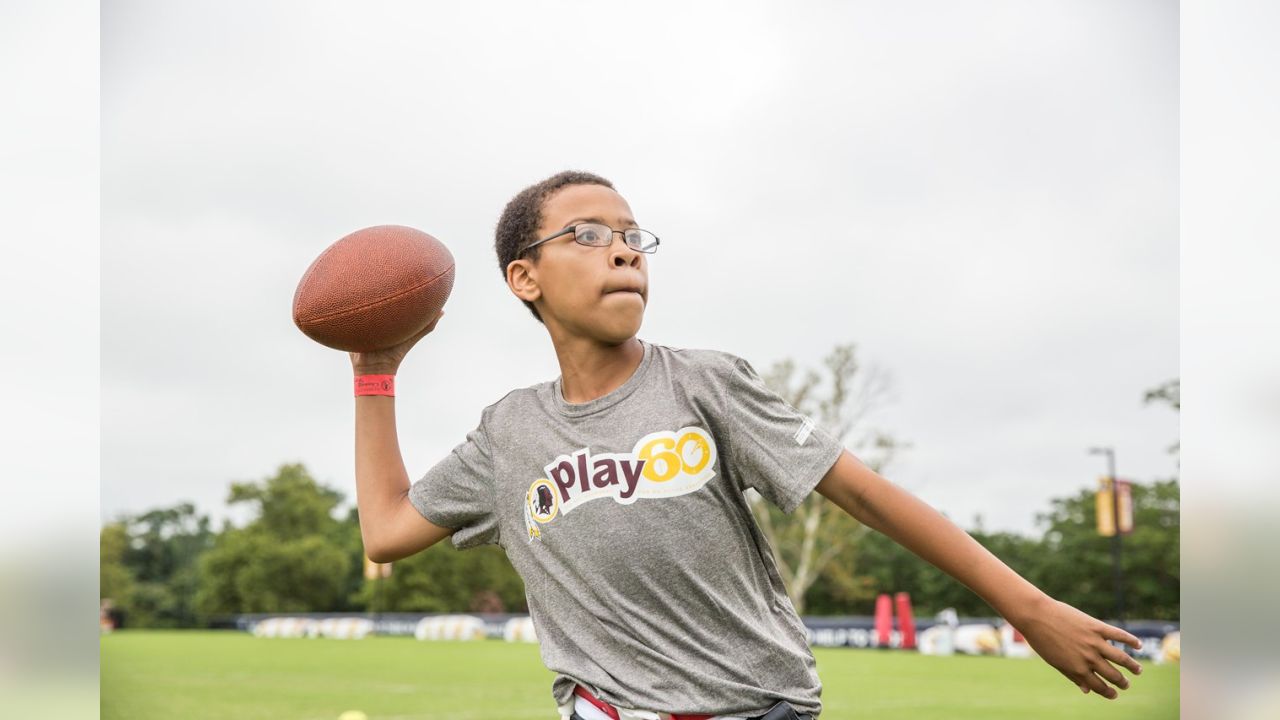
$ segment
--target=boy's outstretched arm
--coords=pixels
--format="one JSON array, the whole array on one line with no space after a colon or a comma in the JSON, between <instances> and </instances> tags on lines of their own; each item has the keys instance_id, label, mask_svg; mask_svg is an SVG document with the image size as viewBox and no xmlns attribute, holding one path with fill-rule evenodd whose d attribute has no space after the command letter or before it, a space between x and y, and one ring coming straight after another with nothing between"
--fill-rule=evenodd
<instances>
[{"instance_id":1,"label":"boy's outstretched arm","mask_svg":"<svg viewBox=\"0 0 1280 720\"><path fill-rule=\"evenodd\" d=\"M395 398L387 396L357 396L355 400L355 466L358 515L366 555L375 562L391 562L416 553L449 536L454 530L438 526L425 519L408 499L410 484L399 447L395 415ZM442 315L442 311L437 317L415 336L395 347L374 353L350 353L354 375L395 375L407 352L423 337L431 332Z\"/></svg>"},{"instance_id":2,"label":"boy's outstretched arm","mask_svg":"<svg viewBox=\"0 0 1280 720\"><path fill-rule=\"evenodd\" d=\"M1129 688L1129 680L1111 663L1122 665L1139 675L1142 665L1106 640L1116 640L1140 649L1140 640L1124 630L1105 623L1049 596L1016 573L968 534L930 506L876 473L846 450L818 484L816 490L865 525L885 535L966 585L1017 628L1040 657L1086 692L1093 691L1111 700L1119 695L1102 677L1123 690Z\"/></svg>"}]
</instances>

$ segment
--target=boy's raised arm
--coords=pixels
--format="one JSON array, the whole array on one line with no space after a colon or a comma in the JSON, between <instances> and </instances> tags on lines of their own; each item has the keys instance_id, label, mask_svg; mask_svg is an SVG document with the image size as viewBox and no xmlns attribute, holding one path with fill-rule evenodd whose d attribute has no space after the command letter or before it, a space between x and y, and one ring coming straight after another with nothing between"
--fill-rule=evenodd
<instances>
[{"instance_id":1,"label":"boy's raised arm","mask_svg":"<svg viewBox=\"0 0 1280 720\"><path fill-rule=\"evenodd\" d=\"M366 553L374 562L390 562L416 553L449 536L453 531L430 522L409 502L408 495L410 484L398 443L394 396L361 395L355 397L355 464L357 501L362 538ZM395 375L404 357L417 341L432 331L442 315L443 311L418 334L396 347L374 353L350 353L354 375Z\"/></svg>"},{"instance_id":2,"label":"boy's raised arm","mask_svg":"<svg viewBox=\"0 0 1280 720\"><path fill-rule=\"evenodd\" d=\"M963 530L926 503L877 474L846 450L818 484L816 490L867 526L882 533L969 587L1019 630L1039 656L1087 693L1091 690L1111 700L1119 695L1102 678L1125 690L1130 683L1111 662L1140 674L1142 666L1120 649L1106 642L1111 639L1140 649L1142 643L1130 633L1096 619L1045 594L1006 565Z\"/></svg>"}]
</instances>

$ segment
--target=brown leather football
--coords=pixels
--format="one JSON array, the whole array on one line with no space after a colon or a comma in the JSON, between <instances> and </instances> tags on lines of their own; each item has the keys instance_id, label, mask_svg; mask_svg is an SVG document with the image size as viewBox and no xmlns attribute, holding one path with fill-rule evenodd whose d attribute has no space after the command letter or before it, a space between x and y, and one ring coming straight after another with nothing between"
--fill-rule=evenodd
<instances>
[{"instance_id":1,"label":"brown leather football","mask_svg":"<svg viewBox=\"0 0 1280 720\"><path fill-rule=\"evenodd\" d=\"M307 336L328 347L351 352L367 352L389 348L411 337L425 327L442 309L451 291L455 274L454 259L445 245L427 233L406 226L382 225L356 231L331 244L311 265L300 280L293 299L293 320Z\"/></svg>"}]
</instances>

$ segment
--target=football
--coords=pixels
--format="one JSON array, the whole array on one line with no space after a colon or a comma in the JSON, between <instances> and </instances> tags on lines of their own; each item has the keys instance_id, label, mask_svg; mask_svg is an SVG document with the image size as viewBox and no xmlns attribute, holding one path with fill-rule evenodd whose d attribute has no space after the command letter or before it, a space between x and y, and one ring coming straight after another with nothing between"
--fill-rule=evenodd
<instances>
[{"instance_id":1,"label":"football","mask_svg":"<svg viewBox=\"0 0 1280 720\"><path fill-rule=\"evenodd\" d=\"M395 225L381 225L358 230L336 241L317 257L302 276L293 298L293 319L297 327L310 338L328 347L349 352L369 352L389 348L411 337L425 327L441 311L451 291L455 273L453 257L445 245L431 235L410 227Z\"/></svg>"}]
</instances>

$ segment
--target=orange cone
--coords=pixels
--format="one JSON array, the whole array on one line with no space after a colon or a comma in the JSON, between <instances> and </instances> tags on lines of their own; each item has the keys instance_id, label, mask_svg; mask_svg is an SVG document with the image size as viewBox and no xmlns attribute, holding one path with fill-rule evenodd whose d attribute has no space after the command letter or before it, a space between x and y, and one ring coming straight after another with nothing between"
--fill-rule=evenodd
<instances>
[{"instance_id":1,"label":"orange cone","mask_svg":"<svg viewBox=\"0 0 1280 720\"><path fill-rule=\"evenodd\" d=\"M901 637L900 648L905 649L916 649L916 641L915 627L908 593L899 591L896 595L897 615Z\"/></svg>"},{"instance_id":2,"label":"orange cone","mask_svg":"<svg viewBox=\"0 0 1280 720\"><path fill-rule=\"evenodd\" d=\"M881 594L877 597L875 613L875 626L877 646L886 649L890 647L890 635L892 623L892 611L890 598L889 594Z\"/></svg>"}]
</instances>

